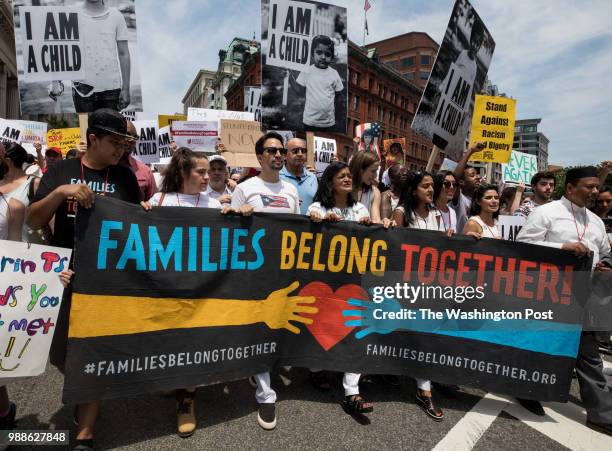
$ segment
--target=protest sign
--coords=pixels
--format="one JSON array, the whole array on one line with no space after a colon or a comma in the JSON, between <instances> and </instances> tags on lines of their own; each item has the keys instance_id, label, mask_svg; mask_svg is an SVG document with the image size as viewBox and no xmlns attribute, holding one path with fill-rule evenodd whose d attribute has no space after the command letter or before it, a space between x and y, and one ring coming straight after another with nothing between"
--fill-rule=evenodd
<instances>
[{"instance_id":1,"label":"protest sign","mask_svg":"<svg viewBox=\"0 0 612 451\"><path fill-rule=\"evenodd\" d=\"M77 146L81 141L80 128L76 127L75 128L57 129L52 129L47 132L46 136L47 146L59 148L64 156L71 148L77 148Z\"/></svg>"},{"instance_id":2,"label":"protest sign","mask_svg":"<svg viewBox=\"0 0 612 451\"><path fill-rule=\"evenodd\" d=\"M346 8L316 1L278 0L262 0L262 122L266 130L326 131L345 134L347 125L347 104L348 88L347 84L348 60L347 17Z\"/></svg>"},{"instance_id":3,"label":"protest sign","mask_svg":"<svg viewBox=\"0 0 612 451\"><path fill-rule=\"evenodd\" d=\"M168 164L172 156L172 152L171 147L172 138L170 130L170 126L165 126L158 129L158 143L159 159L159 163L164 164Z\"/></svg>"},{"instance_id":4,"label":"protest sign","mask_svg":"<svg viewBox=\"0 0 612 451\"><path fill-rule=\"evenodd\" d=\"M511 98L490 96L476 95L470 135L471 146L478 142L482 142L485 146L483 150L472 155L470 160L475 161L505 163L509 162L513 147L516 101Z\"/></svg>"},{"instance_id":5,"label":"protest sign","mask_svg":"<svg viewBox=\"0 0 612 451\"><path fill-rule=\"evenodd\" d=\"M522 183L526 185L529 185L533 176L538 171L537 166L537 156L522 152L512 151L510 160L508 164L502 164L502 179L503 183L513 183L517 184Z\"/></svg>"},{"instance_id":6,"label":"protest sign","mask_svg":"<svg viewBox=\"0 0 612 451\"><path fill-rule=\"evenodd\" d=\"M254 120L261 122L261 86L244 86L244 110L254 114Z\"/></svg>"},{"instance_id":7,"label":"protest sign","mask_svg":"<svg viewBox=\"0 0 612 451\"><path fill-rule=\"evenodd\" d=\"M401 146L402 152L405 155L407 147L406 140L406 138L395 138L393 139L387 139L383 140L383 147L386 155L390 155L390 149L392 144L398 144Z\"/></svg>"},{"instance_id":8,"label":"protest sign","mask_svg":"<svg viewBox=\"0 0 612 451\"><path fill-rule=\"evenodd\" d=\"M90 112L102 107L109 107L118 110L142 111L142 102L138 58L136 52L137 44L135 0L122 0L118 2L88 2L69 0L42 1L38 0L13 0L14 34L21 109L22 115L55 114ZM130 80L130 86L124 86L123 80Z\"/></svg>"},{"instance_id":9,"label":"protest sign","mask_svg":"<svg viewBox=\"0 0 612 451\"><path fill-rule=\"evenodd\" d=\"M428 138L452 160L458 161L462 155L471 122L475 94L482 91L495 46L494 40L479 16L468 0L456 0L442 44L439 50L412 124L412 129Z\"/></svg>"},{"instance_id":10,"label":"protest sign","mask_svg":"<svg viewBox=\"0 0 612 451\"><path fill-rule=\"evenodd\" d=\"M336 140L319 137L314 136L314 157L315 171L317 176L321 175L326 168L337 155L336 144Z\"/></svg>"},{"instance_id":11,"label":"protest sign","mask_svg":"<svg viewBox=\"0 0 612 451\"><path fill-rule=\"evenodd\" d=\"M0 318L0 342L2 346L0 361L0 378L34 376L39 375L44 372L64 289L57 275L67 267L71 254L71 250L61 248L9 241L0 241Z\"/></svg>"},{"instance_id":12,"label":"protest sign","mask_svg":"<svg viewBox=\"0 0 612 451\"><path fill-rule=\"evenodd\" d=\"M32 155L36 157L37 153L34 145L37 143L41 143L41 152L44 153L46 149L46 135L48 124L45 122L41 122L18 120L17 123L21 124L24 128L20 138L20 143L25 150Z\"/></svg>"},{"instance_id":13,"label":"protest sign","mask_svg":"<svg viewBox=\"0 0 612 451\"><path fill-rule=\"evenodd\" d=\"M24 130L24 126L19 123L15 121L11 121L0 118L0 140L3 144L7 144L11 142L20 142L22 134Z\"/></svg>"},{"instance_id":14,"label":"protest sign","mask_svg":"<svg viewBox=\"0 0 612 451\"><path fill-rule=\"evenodd\" d=\"M454 161L447 158L445 158L440 168L440 171L449 171L454 172L458 164L458 163Z\"/></svg>"},{"instance_id":15,"label":"protest sign","mask_svg":"<svg viewBox=\"0 0 612 451\"><path fill-rule=\"evenodd\" d=\"M249 121L254 121L254 114L250 112L246 112L225 110L208 109L188 107L187 121L217 121L219 130L221 126L220 119L227 119Z\"/></svg>"},{"instance_id":16,"label":"protest sign","mask_svg":"<svg viewBox=\"0 0 612 451\"><path fill-rule=\"evenodd\" d=\"M255 143L263 134L261 130L261 123L254 121L248 121L225 119L221 119L221 140L227 151L223 153L224 158L226 159L230 167L259 167L260 165L256 157L255 150Z\"/></svg>"},{"instance_id":17,"label":"protest sign","mask_svg":"<svg viewBox=\"0 0 612 451\"><path fill-rule=\"evenodd\" d=\"M178 147L187 147L195 151L214 153L219 142L219 123L215 120L207 121L173 121L171 129L174 141Z\"/></svg>"},{"instance_id":18,"label":"protest sign","mask_svg":"<svg viewBox=\"0 0 612 451\"><path fill-rule=\"evenodd\" d=\"M173 115L158 115L158 124L160 129L167 126L171 126L174 121L186 121L188 120L187 115L181 114L175 114Z\"/></svg>"},{"instance_id":19,"label":"protest sign","mask_svg":"<svg viewBox=\"0 0 612 451\"><path fill-rule=\"evenodd\" d=\"M498 223L501 234L503 239L511 241L516 241L517 236L520 231L524 225L526 221L526 217L520 216L500 215L498 218Z\"/></svg>"},{"instance_id":20,"label":"protest sign","mask_svg":"<svg viewBox=\"0 0 612 451\"><path fill-rule=\"evenodd\" d=\"M155 120L142 120L133 122L138 136L138 139L132 153L133 157L139 160L143 163L148 164L158 162L160 158L158 147L158 122Z\"/></svg>"},{"instance_id":21,"label":"protest sign","mask_svg":"<svg viewBox=\"0 0 612 451\"><path fill-rule=\"evenodd\" d=\"M579 344L585 292L590 275L591 261L560 249L484 238L479 240L432 231L364 225L349 221L315 223L301 215L256 213L249 217L223 215L216 209L156 208L146 213L141 207L104 196L90 209L78 209L75 239L77 272L73 290L64 397L67 404L240 379L284 365L373 374L406 375L532 399L566 401Z\"/></svg>"}]
</instances>

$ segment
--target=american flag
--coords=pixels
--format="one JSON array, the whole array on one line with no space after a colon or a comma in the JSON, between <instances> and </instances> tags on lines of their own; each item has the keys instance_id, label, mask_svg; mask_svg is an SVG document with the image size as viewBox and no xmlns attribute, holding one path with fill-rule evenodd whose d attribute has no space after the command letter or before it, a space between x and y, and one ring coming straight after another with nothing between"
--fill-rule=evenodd
<instances>
[{"instance_id":1,"label":"american flag","mask_svg":"<svg viewBox=\"0 0 612 451\"><path fill-rule=\"evenodd\" d=\"M371 5L369 1L367 0L365 0L364 9L367 12L371 7Z\"/></svg>"}]
</instances>

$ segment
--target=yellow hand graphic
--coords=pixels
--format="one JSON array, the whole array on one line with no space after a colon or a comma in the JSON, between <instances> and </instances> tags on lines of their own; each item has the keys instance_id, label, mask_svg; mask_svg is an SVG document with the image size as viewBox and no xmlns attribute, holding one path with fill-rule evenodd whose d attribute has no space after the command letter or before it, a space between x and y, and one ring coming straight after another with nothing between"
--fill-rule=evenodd
<instances>
[{"instance_id":1,"label":"yellow hand graphic","mask_svg":"<svg viewBox=\"0 0 612 451\"><path fill-rule=\"evenodd\" d=\"M289 287L277 290L273 292L260 304L262 309L262 320L271 329L279 329L284 328L295 334L299 334L301 330L289 322L294 321L306 324L313 324L313 319L301 316L297 313L307 313L316 314L319 308L302 305L299 304L313 304L317 299L313 296L291 296L288 294L294 291L300 286L298 281L292 283Z\"/></svg>"}]
</instances>

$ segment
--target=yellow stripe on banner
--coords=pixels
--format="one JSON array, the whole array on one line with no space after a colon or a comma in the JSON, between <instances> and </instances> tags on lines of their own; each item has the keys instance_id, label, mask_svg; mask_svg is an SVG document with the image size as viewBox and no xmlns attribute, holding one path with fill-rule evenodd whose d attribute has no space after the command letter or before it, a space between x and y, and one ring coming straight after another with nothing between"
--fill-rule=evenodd
<instances>
[{"instance_id":1,"label":"yellow stripe on banner","mask_svg":"<svg viewBox=\"0 0 612 451\"><path fill-rule=\"evenodd\" d=\"M69 338L80 338L133 334L183 328L245 325L260 322L261 309L258 301L214 299L191 299L88 295L73 293L69 327Z\"/></svg>"}]
</instances>

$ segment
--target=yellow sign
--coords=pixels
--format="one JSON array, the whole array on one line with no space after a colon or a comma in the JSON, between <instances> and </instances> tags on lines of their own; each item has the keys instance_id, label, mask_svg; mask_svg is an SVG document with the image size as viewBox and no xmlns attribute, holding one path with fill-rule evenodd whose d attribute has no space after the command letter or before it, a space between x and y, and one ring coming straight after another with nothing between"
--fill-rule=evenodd
<instances>
[{"instance_id":1,"label":"yellow sign","mask_svg":"<svg viewBox=\"0 0 612 451\"><path fill-rule=\"evenodd\" d=\"M47 148L54 147L59 148L64 156L70 149L78 147L76 146L81 142L80 128L68 128L64 129L52 129L47 132L46 136Z\"/></svg>"},{"instance_id":2,"label":"yellow sign","mask_svg":"<svg viewBox=\"0 0 612 451\"><path fill-rule=\"evenodd\" d=\"M516 100L504 97L476 95L470 138L471 147L478 142L482 142L486 145L483 150L472 155L470 160L475 161L505 163L509 163L512 151L515 119Z\"/></svg>"},{"instance_id":3,"label":"yellow sign","mask_svg":"<svg viewBox=\"0 0 612 451\"><path fill-rule=\"evenodd\" d=\"M158 115L158 118L159 128L162 128L166 126L171 126L173 121L187 121L187 115L180 114L176 114L174 115Z\"/></svg>"}]
</instances>

